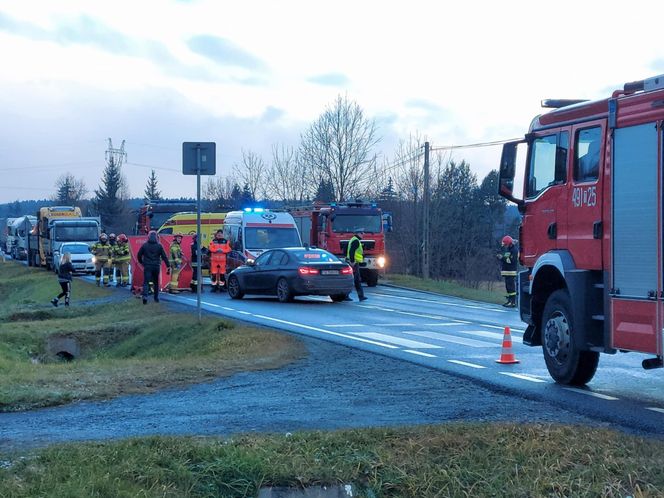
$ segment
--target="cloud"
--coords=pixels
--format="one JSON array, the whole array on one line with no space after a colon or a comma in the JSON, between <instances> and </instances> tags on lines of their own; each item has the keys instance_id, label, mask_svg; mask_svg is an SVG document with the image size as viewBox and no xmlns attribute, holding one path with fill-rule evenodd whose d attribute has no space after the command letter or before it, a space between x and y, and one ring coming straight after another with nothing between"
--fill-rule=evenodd
<instances>
[{"instance_id":1,"label":"cloud","mask_svg":"<svg viewBox=\"0 0 664 498\"><path fill-rule=\"evenodd\" d=\"M655 60L650 63L650 66L655 74L658 75L664 74L664 57Z\"/></svg>"},{"instance_id":2,"label":"cloud","mask_svg":"<svg viewBox=\"0 0 664 498\"><path fill-rule=\"evenodd\" d=\"M272 106L268 106L263 113L261 117L261 122L266 123L273 123L277 121L281 118L286 115L286 112L282 109L277 108Z\"/></svg>"},{"instance_id":3,"label":"cloud","mask_svg":"<svg viewBox=\"0 0 664 498\"><path fill-rule=\"evenodd\" d=\"M261 70L265 69L266 65L263 61L226 39L209 35L200 35L192 38L188 41L189 48L194 52L207 58L224 67L229 66L233 66L251 70Z\"/></svg>"},{"instance_id":4,"label":"cloud","mask_svg":"<svg viewBox=\"0 0 664 498\"><path fill-rule=\"evenodd\" d=\"M405 103L406 107L417 109L419 109L430 112L445 112L438 104L422 99L411 99Z\"/></svg>"},{"instance_id":5,"label":"cloud","mask_svg":"<svg viewBox=\"0 0 664 498\"><path fill-rule=\"evenodd\" d=\"M309 82L321 85L330 86L344 86L349 84L350 82L349 78L343 74L339 73L328 73L310 77L308 80Z\"/></svg>"}]
</instances>

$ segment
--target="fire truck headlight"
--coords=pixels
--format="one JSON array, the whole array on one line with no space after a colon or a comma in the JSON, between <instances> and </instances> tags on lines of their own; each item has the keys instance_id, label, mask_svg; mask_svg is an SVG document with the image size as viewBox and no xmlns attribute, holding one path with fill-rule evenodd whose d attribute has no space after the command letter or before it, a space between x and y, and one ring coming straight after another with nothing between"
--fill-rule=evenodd
<instances>
[{"instance_id":1,"label":"fire truck headlight","mask_svg":"<svg viewBox=\"0 0 664 498\"><path fill-rule=\"evenodd\" d=\"M386 258L382 256L381 256L377 258L377 264L380 268L384 268L386 263Z\"/></svg>"}]
</instances>

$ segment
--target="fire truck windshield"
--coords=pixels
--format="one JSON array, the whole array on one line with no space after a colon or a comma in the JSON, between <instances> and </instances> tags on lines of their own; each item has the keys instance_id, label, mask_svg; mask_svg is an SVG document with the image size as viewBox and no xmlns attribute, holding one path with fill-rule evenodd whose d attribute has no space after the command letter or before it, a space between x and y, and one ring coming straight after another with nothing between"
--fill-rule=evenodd
<instances>
[{"instance_id":1,"label":"fire truck windshield","mask_svg":"<svg viewBox=\"0 0 664 498\"><path fill-rule=\"evenodd\" d=\"M380 233L382 230L382 221L380 215L336 214L332 223L332 231L336 233L351 233L359 229L363 230L366 233Z\"/></svg>"},{"instance_id":2,"label":"fire truck windshield","mask_svg":"<svg viewBox=\"0 0 664 498\"><path fill-rule=\"evenodd\" d=\"M266 249L290 247L301 247L301 243L299 235L295 227L282 228L278 227L247 227L245 230L245 247L248 249Z\"/></svg>"}]
</instances>

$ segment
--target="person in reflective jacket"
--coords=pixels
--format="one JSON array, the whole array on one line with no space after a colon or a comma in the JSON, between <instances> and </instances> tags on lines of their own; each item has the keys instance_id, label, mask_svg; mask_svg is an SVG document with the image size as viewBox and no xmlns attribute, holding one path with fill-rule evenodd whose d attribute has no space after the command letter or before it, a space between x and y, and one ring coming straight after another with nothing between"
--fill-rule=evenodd
<instances>
[{"instance_id":1,"label":"person in reflective jacket","mask_svg":"<svg viewBox=\"0 0 664 498\"><path fill-rule=\"evenodd\" d=\"M231 247L227 240L223 237L222 230L218 230L215 234L214 239L210 242L208 250L210 257L210 272L212 292L216 292L221 291L225 284L227 256L231 251Z\"/></svg>"},{"instance_id":2,"label":"person in reflective jacket","mask_svg":"<svg viewBox=\"0 0 664 498\"><path fill-rule=\"evenodd\" d=\"M102 279L102 273L103 275L103 286L110 286L109 279L111 271L111 254L112 248L108 241L108 236L103 232L99 237L99 242L95 243L91 248L91 252L94 256L95 266L95 275L96 285L100 286Z\"/></svg>"},{"instance_id":3,"label":"person in reflective jacket","mask_svg":"<svg viewBox=\"0 0 664 498\"><path fill-rule=\"evenodd\" d=\"M181 233L177 233L174 238L169 250L170 254L170 261L171 279L169 287L169 293L178 293L178 281L183 262L183 255L181 245L183 236Z\"/></svg>"},{"instance_id":4,"label":"person in reflective jacket","mask_svg":"<svg viewBox=\"0 0 664 498\"><path fill-rule=\"evenodd\" d=\"M509 235L505 235L502 240L501 250L496 256L501 262L501 276L505 278L506 297L506 301L502 306L512 308L516 307L516 282L518 259L518 252L513 239Z\"/></svg>"},{"instance_id":5,"label":"person in reflective jacket","mask_svg":"<svg viewBox=\"0 0 664 498\"><path fill-rule=\"evenodd\" d=\"M356 230L353 237L350 240L348 245L346 259L352 267L353 271L355 289L356 289L358 295L359 301L363 301L367 299L365 296L361 283L360 266L364 263L363 254L363 248L361 242L361 237L363 234L363 230ZM353 299L347 298L348 301Z\"/></svg>"},{"instance_id":6,"label":"person in reflective jacket","mask_svg":"<svg viewBox=\"0 0 664 498\"><path fill-rule=\"evenodd\" d=\"M124 234L120 234L117 238L117 242L115 246L113 246L112 258L113 264L117 270L116 277L116 287L126 287L129 282L129 273L130 251L128 243L128 237Z\"/></svg>"}]
</instances>

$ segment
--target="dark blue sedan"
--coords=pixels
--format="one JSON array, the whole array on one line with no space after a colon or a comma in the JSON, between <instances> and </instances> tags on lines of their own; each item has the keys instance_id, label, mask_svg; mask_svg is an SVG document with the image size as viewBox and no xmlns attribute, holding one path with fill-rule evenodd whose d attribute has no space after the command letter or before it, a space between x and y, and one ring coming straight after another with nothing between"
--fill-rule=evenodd
<instances>
[{"instance_id":1,"label":"dark blue sedan","mask_svg":"<svg viewBox=\"0 0 664 498\"><path fill-rule=\"evenodd\" d=\"M352 267L332 254L322 249L297 247L268 250L254 261L235 269L229 274L227 288L230 298L240 299L246 294L276 295L281 302L288 302L298 295L327 295L336 302L345 300L354 287Z\"/></svg>"}]
</instances>

